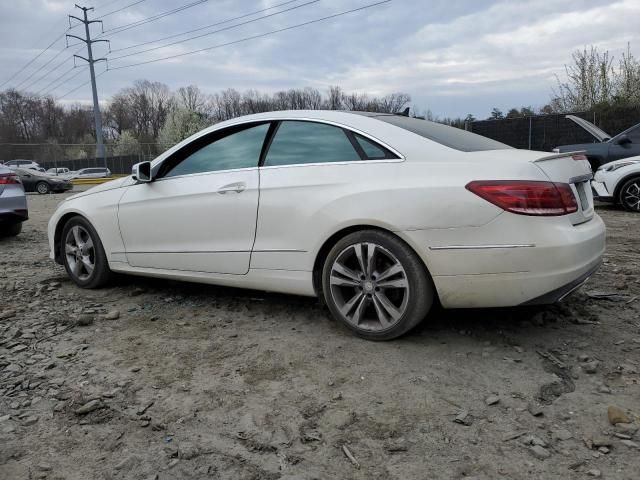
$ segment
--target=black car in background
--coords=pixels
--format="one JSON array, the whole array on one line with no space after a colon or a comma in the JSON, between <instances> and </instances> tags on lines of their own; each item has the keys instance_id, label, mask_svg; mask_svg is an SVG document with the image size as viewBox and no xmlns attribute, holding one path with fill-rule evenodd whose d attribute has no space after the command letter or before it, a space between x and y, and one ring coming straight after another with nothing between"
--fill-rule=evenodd
<instances>
[{"instance_id":1,"label":"black car in background","mask_svg":"<svg viewBox=\"0 0 640 480\"><path fill-rule=\"evenodd\" d=\"M72 189L73 185L70 180L62 177L53 176L34 170L15 168L14 171L19 177L24 187L25 192L36 192L40 194L46 194L52 192L64 192Z\"/></svg>"},{"instance_id":2,"label":"black car in background","mask_svg":"<svg viewBox=\"0 0 640 480\"><path fill-rule=\"evenodd\" d=\"M640 123L620 133L613 137L602 130L590 122L574 115L567 115L566 118L576 123L593 136L598 143L590 143L558 146L552 151L560 153L585 150L593 171L596 171L599 166L610 162L616 160L640 155Z\"/></svg>"}]
</instances>

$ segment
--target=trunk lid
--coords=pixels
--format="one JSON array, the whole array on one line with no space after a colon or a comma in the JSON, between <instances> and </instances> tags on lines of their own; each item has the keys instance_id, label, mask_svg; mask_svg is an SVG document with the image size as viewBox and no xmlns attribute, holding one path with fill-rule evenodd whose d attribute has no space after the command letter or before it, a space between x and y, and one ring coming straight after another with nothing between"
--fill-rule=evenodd
<instances>
[{"instance_id":1,"label":"trunk lid","mask_svg":"<svg viewBox=\"0 0 640 480\"><path fill-rule=\"evenodd\" d=\"M549 180L560 183L565 183L569 184L578 204L578 209L575 213L569 214L570 221L575 225L586 222L594 216L594 204L590 181L593 175L590 165L583 151L573 152L551 154L547 154L532 160L532 163L542 170Z\"/></svg>"}]
</instances>

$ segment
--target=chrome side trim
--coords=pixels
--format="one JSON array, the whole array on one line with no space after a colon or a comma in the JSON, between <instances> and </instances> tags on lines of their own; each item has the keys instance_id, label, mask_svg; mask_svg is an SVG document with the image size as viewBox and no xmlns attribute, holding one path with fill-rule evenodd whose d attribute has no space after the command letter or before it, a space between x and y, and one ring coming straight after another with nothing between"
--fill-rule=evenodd
<instances>
[{"instance_id":1,"label":"chrome side trim","mask_svg":"<svg viewBox=\"0 0 640 480\"><path fill-rule=\"evenodd\" d=\"M461 245L441 246L429 247L430 250L462 250L485 249L500 249L523 248L528 248L535 247L535 244L503 244L499 245Z\"/></svg>"}]
</instances>

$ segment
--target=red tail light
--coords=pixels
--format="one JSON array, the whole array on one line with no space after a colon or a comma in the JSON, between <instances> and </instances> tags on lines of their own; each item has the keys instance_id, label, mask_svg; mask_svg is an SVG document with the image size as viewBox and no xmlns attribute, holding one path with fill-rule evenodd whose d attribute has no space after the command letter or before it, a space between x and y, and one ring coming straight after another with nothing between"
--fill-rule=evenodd
<instances>
[{"instance_id":1,"label":"red tail light","mask_svg":"<svg viewBox=\"0 0 640 480\"><path fill-rule=\"evenodd\" d=\"M495 205L507 211L517 214L539 216L558 216L576 212L578 208L576 200L569 184L538 181L473 181L466 185L466 189Z\"/></svg>"},{"instance_id":2,"label":"red tail light","mask_svg":"<svg viewBox=\"0 0 640 480\"><path fill-rule=\"evenodd\" d=\"M0 185L14 184L18 184L20 183L16 175L12 173L6 173L4 174L0 173Z\"/></svg>"},{"instance_id":3,"label":"red tail light","mask_svg":"<svg viewBox=\"0 0 640 480\"><path fill-rule=\"evenodd\" d=\"M584 160L588 160L587 156L583 154L573 154L572 157L573 160L578 161Z\"/></svg>"}]
</instances>

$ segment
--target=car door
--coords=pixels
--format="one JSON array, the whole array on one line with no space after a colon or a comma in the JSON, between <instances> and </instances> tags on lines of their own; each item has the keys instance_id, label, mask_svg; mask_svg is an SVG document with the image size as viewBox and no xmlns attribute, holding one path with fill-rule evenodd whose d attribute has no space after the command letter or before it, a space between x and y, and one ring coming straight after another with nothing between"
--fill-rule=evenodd
<instances>
[{"instance_id":1,"label":"car door","mask_svg":"<svg viewBox=\"0 0 640 480\"><path fill-rule=\"evenodd\" d=\"M251 269L307 270L311 269L309 247L316 243L323 227L334 222L350 206L349 199L360 193L361 189L385 192L393 182L399 157L376 142L332 124L311 121L285 120L279 123L264 157L260 175L260 202L256 240L251 259ZM389 205L380 208L393 208Z\"/></svg>"},{"instance_id":2,"label":"car door","mask_svg":"<svg viewBox=\"0 0 640 480\"><path fill-rule=\"evenodd\" d=\"M31 192L35 191L36 177L27 171L29 170L19 170L15 172L19 175L19 176L23 185L25 192Z\"/></svg>"},{"instance_id":3,"label":"car door","mask_svg":"<svg viewBox=\"0 0 640 480\"><path fill-rule=\"evenodd\" d=\"M159 165L154 165L154 182L129 186L119 203L118 218L128 262L135 267L228 274L246 274L249 269L249 262L255 234L259 189L258 162L269 125L264 122L259 124L245 124L213 132L190 143L167 158Z\"/></svg>"},{"instance_id":4,"label":"car door","mask_svg":"<svg viewBox=\"0 0 640 480\"><path fill-rule=\"evenodd\" d=\"M634 128L625 131L615 137L610 141L609 154L609 161L617 160L634 156L640 155L640 124ZM626 139L626 141L621 141L621 137Z\"/></svg>"}]
</instances>

